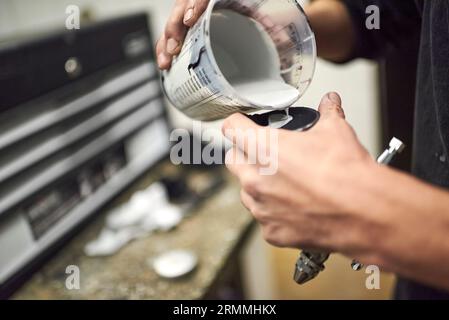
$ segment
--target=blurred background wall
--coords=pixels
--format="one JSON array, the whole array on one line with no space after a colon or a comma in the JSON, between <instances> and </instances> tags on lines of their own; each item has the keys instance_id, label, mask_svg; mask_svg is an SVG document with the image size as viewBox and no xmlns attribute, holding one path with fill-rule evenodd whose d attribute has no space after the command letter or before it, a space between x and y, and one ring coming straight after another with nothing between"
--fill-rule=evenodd
<instances>
[{"instance_id":1,"label":"blurred background wall","mask_svg":"<svg viewBox=\"0 0 449 320\"><path fill-rule=\"evenodd\" d=\"M366 274L362 271L357 273L351 271L349 259L336 255L332 256L327 265L327 270L317 279L303 287L297 286L292 279L293 266L299 253L295 250L277 249L269 246L262 241L257 230L248 244L242 259L245 272L245 286L249 298L264 299L312 299L316 298L331 299L346 299L350 298L369 299L385 299L390 297L393 280L392 275L383 275L381 282L381 290L367 290L365 286ZM83 18L93 19L124 15L132 12L145 11L150 14L154 41L162 31L174 0L63 0L0 0L0 40L9 39L31 32L45 31L54 28L64 28L66 19L65 8L72 4L80 6ZM310 88L299 104L316 107L324 94L329 91L336 91L341 94L347 118L355 129L361 141L374 157L380 150L380 115L378 79L378 67L376 63L358 60L342 66L333 64L320 60L317 65L315 78ZM171 114L175 126L190 127L193 122L172 109ZM215 126L219 135L219 123L214 123L209 126Z\"/></svg>"}]
</instances>

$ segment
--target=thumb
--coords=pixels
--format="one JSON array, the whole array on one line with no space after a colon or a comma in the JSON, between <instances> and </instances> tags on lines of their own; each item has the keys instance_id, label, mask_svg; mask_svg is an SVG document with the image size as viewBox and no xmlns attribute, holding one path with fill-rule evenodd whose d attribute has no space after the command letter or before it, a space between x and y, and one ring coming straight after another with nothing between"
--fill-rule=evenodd
<instances>
[{"instance_id":1,"label":"thumb","mask_svg":"<svg viewBox=\"0 0 449 320\"><path fill-rule=\"evenodd\" d=\"M345 117L344 111L342 108L341 104L342 104L340 96L336 93L334 92L330 92L322 98L318 109L322 117L325 118L336 116L344 119Z\"/></svg>"},{"instance_id":2,"label":"thumb","mask_svg":"<svg viewBox=\"0 0 449 320\"><path fill-rule=\"evenodd\" d=\"M261 127L244 115L239 113L236 113L226 118L223 124L222 129L223 135L230 140L240 149L246 153L248 149L252 144L257 143L257 130L261 129Z\"/></svg>"}]
</instances>

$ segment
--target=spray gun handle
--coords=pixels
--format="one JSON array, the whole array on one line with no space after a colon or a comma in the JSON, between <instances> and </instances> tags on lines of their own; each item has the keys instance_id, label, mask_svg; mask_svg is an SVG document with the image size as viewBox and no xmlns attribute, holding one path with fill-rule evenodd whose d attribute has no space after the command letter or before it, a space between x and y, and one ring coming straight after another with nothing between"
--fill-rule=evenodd
<instances>
[{"instance_id":1,"label":"spray gun handle","mask_svg":"<svg viewBox=\"0 0 449 320\"><path fill-rule=\"evenodd\" d=\"M276 122L279 122L279 116L293 117L293 120L287 122L280 127L288 130L301 131L305 131L313 127L318 121L320 117L319 113L313 109L304 107L299 107L295 108L291 108L290 112L284 113L281 111L274 111L263 114L253 115L247 116L259 125L267 126L270 125L272 119L276 119ZM315 278L325 268L324 263L329 257L329 253L302 250L295 265L294 276L294 280L299 284L303 284ZM396 154L401 152L405 147L402 141L396 138L392 138L387 149L378 157L377 162L383 164L389 164ZM360 270L364 265L355 260L353 260L351 265L354 270Z\"/></svg>"},{"instance_id":2,"label":"spray gun handle","mask_svg":"<svg viewBox=\"0 0 449 320\"><path fill-rule=\"evenodd\" d=\"M287 112L279 111L274 111L262 114L249 116L249 118L258 124L264 126L269 126L275 128L280 128L295 131L305 131L313 127L318 121L320 117L319 112L313 109L304 107L296 107L285 110ZM329 253L317 252L304 250L300 254L295 266L294 279L299 285L309 281L317 276L324 268L324 262L329 258Z\"/></svg>"},{"instance_id":3,"label":"spray gun handle","mask_svg":"<svg viewBox=\"0 0 449 320\"><path fill-rule=\"evenodd\" d=\"M287 109L286 112L280 110L268 112L263 114L249 115L249 118L259 125L295 131L305 131L313 127L318 121L320 117L319 112L313 109L305 107L292 107L294 108ZM324 268L324 262L328 259L329 255L328 253L316 252L302 251L296 263L295 267L294 278L297 283L302 284L316 277Z\"/></svg>"}]
</instances>

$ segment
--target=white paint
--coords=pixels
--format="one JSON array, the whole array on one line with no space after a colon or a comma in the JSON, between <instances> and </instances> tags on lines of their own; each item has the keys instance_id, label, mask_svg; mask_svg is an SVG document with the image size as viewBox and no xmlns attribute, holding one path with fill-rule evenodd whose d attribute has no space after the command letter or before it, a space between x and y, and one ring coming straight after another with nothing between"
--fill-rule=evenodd
<instances>
[{"instance_id":1,"label":"white paint","mask_svg":"<svg viewBox=\"0 0 449 320\"><path fill-rule=\"evenodd\" d=\"M216 62L225 78L236 91L239 96L257 106L278 109L283 109L290 106L299 99L300 94L298 90L285 82L280 74L280 59L274 43L262 26L257 22L231 10L216 10L212 16L210 24L210 39Z\"/></svg>"},{"instance_id":2,"label":"white paint","mask_svg":"<svg viewBox=\"0 0 449 320\"><path fill-rule=\"evenodd\" d=\"M269 126L270 127L275 129L279 129L283 127L293 120L293 117L290 115L286 114L276 114L270 115L268 120Z\"/></svg>"},{"instance_id":3,"label":"white paint","mask_svg":"<svg viewBox=\"0 0 449 320\"><path fill-rule=\"evenodd\" d=\"M153 267L157 274L165 278L176 278L184 275L190 272L197 266L198 262L198 258L193 252L185 250L174 250L162 254L155 259L153 263Z\"/></svg>"},{"instance_id":4,"label":"white paint","mask_svg":"<svg viewBox=\"0 0 449 320\"><path fill-rule=\"evenodd\" d=\"M269 79L265 80L259 79L261 80L249 80L235 85L234 88L242 97L254 104L262 106L267 106L274 109L284 109L290 107L299 99L300 92L292 86L287 84L282 80L273 80Z\"/></svg>"}]
</instances>

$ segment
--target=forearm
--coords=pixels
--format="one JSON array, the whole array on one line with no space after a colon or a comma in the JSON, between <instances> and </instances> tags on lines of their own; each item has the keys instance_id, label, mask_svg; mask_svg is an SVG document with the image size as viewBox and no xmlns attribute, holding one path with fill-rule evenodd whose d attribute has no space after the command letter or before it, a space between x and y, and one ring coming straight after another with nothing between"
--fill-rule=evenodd
<instances>
[{"instance_id":1,"label":"forearm","mask_svg":"<svg viewBox=\"0 0 449 320\"><path fill-rule=\"evenodd\" d=\"M378 265L384 269L429 285L449 289L449 193L424 183L406 174L376 164L372 164L369 171L354 178L360 182L353 181L358 190L348 191L348 195L352 193L352 201L347 209L362 217L362 222L355 225L356 230L348 246L355 257L366 263Z\"/></svg>"},{"instance_id":2,"label":"forearm","mask_svg":"<svg viewBox=\"0 0 449 320\"><path fill-rule=\"evenodd\" d=\"M304 8L316 37L319 57L336 62L346 61L352 55L355 44L355 35L350 15L345 5L337 0L316 0Z\"/></svg>"}]
</instances>

